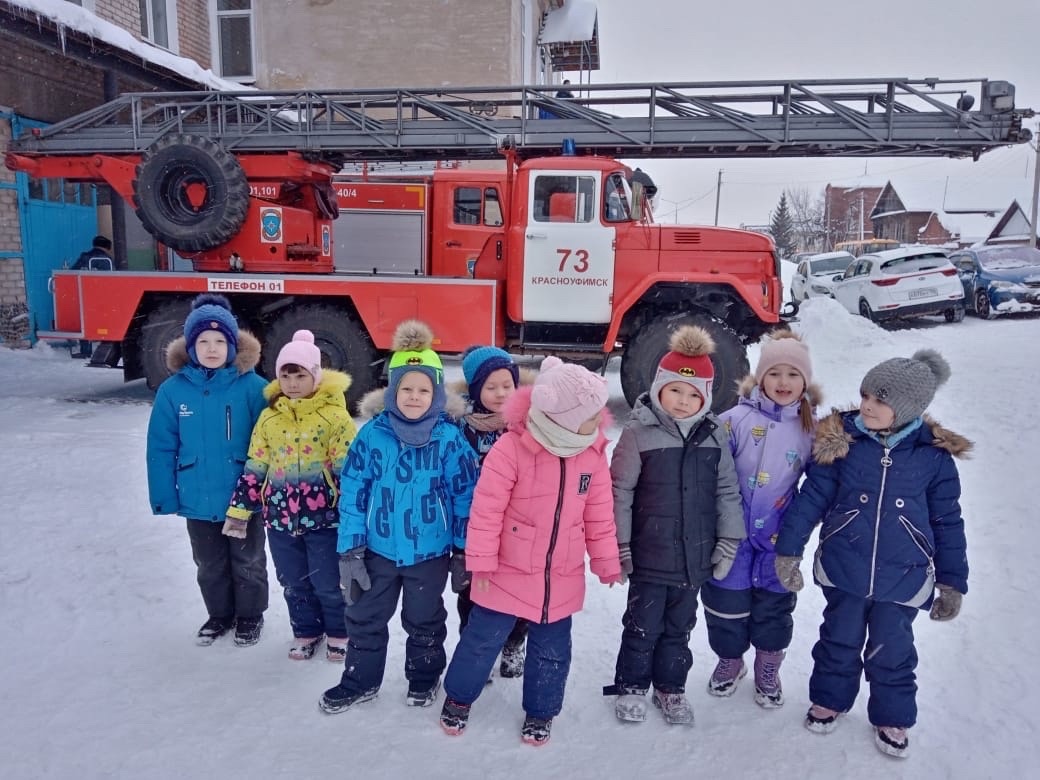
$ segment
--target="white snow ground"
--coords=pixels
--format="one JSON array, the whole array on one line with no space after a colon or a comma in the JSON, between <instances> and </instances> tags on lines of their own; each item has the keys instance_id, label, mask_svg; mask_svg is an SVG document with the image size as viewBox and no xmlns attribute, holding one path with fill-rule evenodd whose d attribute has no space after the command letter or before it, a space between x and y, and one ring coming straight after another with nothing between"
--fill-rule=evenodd
<instances>
[{"instance_id":1,"label":"white snow ground","mask_svg":"<svg viewBox=\"0 0 1040 780\"><path fill-rule=\"evenodd\" d=\"M339 669L318 657L306 663L287 660L290 626L272 567L271 605L261 643L241 650L225 638L209 649L194 646L194 633L205 618L182 519L149 513L143 456L150 395L141 382L122 385L120 372L90 369L47 345L19 352L0 347L0 621L0 773L7 778L173 778L422 777L426 778L541 777L876 777L951 778L1024 777L1035 772L1040 626L1036 598L1036 476L1040 437L1029 406L1037 396L1038 317L946 324L933 320L889 331L847 314L830 300L813 300L795 327L805 334L829 405L855 402L862 374L880 360L935 346L952 364L953 375L930 408L939 421L977 441L976 457L960 465L971 567L970 590L958 620L940 625L923 614L917 622L920 724L911 731L912 755L903 762L883 756L874 747L865 712L865 692L833 735L817 736L803 729L808 674L823 601L813 585L799 599L794 640L782 672L788 704L778 711L763 711L754 704L749 680L729 699L712 699L704 688L714 663L701 622L691 639L695 657L688 688L697 716L694 729L666 725L655 711L643 725L619 724L600 686L611 683L626 590L604 588L591 576L586 609L574 619L574 660L565 703L548 746L538 750L519 742L521 682L496 679L476 704L465 736L449 739L436 724L439 707L414 709L404 706L403 631L394 623L386 677L378 699L335 717L318 712L317 696L337 681ZM621 419L627 411L614 370L612 410ZM455 643L457 622L449 593L449 654Z\"/></svg>"}]
</instances>

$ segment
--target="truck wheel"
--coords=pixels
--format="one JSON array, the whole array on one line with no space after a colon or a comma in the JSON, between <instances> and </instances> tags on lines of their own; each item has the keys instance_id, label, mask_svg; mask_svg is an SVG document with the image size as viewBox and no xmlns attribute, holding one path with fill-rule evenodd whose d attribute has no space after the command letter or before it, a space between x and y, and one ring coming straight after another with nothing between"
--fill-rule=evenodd
<instances>
[{"instance_id":1,"label":"truck wheel","mask_svg":"<svg viewBox=\"0 0 1040 780\"><path fill-rule=\"evenodd\" d=\"M620 377L624 395L630 405L634 404L639 395L650 388L659 362L667 351L671 334L681 325L696 325L706 330L713 338L716 346L712 361L715 370L712 411L720 412L732 407L737 401L737 382L750 372L745 348L734 331L719 320L709 316L684 314L659 317L637 331L629 341L622 358Z\"/></svg>"},{"instance_id":2,"label":"truck wheel","mask_svg":"<svg viewBox=\"0 0 1040 780\"><path fill-rule=\"evenodd\" d=\"M144 227L160 242L180 252L200 252L221 245L237 234L245 220L249 206L249 185L242 168L235 156L209 138L191 135L173 134L159 139L143 153L133 183L135 210Z\"/></svg>"},{"instance_id":3,"label":"truck wheel","mask_svg":"<svg viewBox=\"0 0 1040 780\"><path fill-rule=\"evenodd\" d=\"M298 329L307 329L313 332L315 342L322 354L322 366L347 373L352 377L352 383L347 393L348 406L352 408L365 393L377 386L382 368L376 351L364 329L356 323L350 315L342 309L321 304L295 306L281 314L267 330L264 342L262 362L265 377L276 379L276 363L278 353Z\"/></svg>"},{"instance_id":4,"label":"truck wheel","mask_svg":"<svg viewBox=\"0 0 1040 780\"><path fill-rule=\"evenodd\" d=\"M163 303L148 314L142 328L140 340L140 362L148 387L154 391L171 374L166 364L166 348L168 344L183 334L184 321L191 309L191 299L185 299Z\"/></svg>"}]
</instances>

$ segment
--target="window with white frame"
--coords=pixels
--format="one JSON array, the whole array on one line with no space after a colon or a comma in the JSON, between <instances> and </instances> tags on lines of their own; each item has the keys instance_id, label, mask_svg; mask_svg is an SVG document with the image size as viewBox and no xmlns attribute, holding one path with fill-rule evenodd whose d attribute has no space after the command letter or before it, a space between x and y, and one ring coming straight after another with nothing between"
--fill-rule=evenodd
<instances>
[{"instance_id":1,"label":"window with white frame","mask_svg":"<svg viewBox=\"0 0 1040 780\"><path fill-rule=\"evenodd\" d=\"M176 16L176 0L139 0L142 36L150 42L174 52L178 50Z\"/></svg>"},{"instance_id":2,"label":"window with white frame","mask_svg":"<svg viewBox=\"0 0 1040 780\"><path fill-rule=\"evenodd\" d=\"M221 77L232 80L246 82L255 81L254 54L254 15L253 0L211 0L211 8L214 9L213 42L215 65Z\"/></svg>"}]
</instances>

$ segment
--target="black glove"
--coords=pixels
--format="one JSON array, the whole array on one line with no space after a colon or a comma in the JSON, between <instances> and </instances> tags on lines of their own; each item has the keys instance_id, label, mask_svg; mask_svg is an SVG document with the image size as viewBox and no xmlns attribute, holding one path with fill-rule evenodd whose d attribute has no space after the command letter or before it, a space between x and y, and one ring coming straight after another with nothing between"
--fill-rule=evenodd
<instances>
[{"instance_id":1,"label":"black glove","mask_svg":"<svg viewBox=\"0 0 1040 780\"><path fill-rule=\"evenodd\" d=\"M630 544L622 542L619 546L620 574L619 580L622 585L626 584L633 571L633 562Z\"/></svg>"},{"instance_id":2,"label":"black glove","mask_svg":"<svg viewBox=\"0 0 1040 780\"><path fill-rule=\"evenodd\" d=\"M364 560L366 546L360 546L340 555L339 560L340 586L345 604L350 607L359 599L362 592L370 589L371 583Z\"/></svg>"},{"instance_id":3,"label":"black glove","mask_svg":"<svg viewBox=\"0 0 1040 780\"><path fill-rule=\"evenodd\" d=\"M466 571L465 558L465 554L463 550L459 548L453 548L449 564L449 569L451 588L452 592L457 594L462 592L471 584L471 577L470 573Z\"/></svg>"}]
</instances>

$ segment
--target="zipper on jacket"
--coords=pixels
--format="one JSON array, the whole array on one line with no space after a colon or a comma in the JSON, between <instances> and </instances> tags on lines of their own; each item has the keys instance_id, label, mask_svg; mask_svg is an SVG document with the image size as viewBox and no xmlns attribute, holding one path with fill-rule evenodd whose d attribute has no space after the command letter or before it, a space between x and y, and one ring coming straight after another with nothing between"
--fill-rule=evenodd
<instances>
[{"instance_id":1,"label":"zipper on jacket","mask_svg":"<svg viewBox=\"0 0 1040 780\"><path fill-rule=\"evenodd\" d=\"M892 460L889 454L891 449L885 446L883 455L880 461L882 468L881 483L877 503L871 562L871 571L867 597L872 597L874 593L876 568L877 551L883 501L888 468L892 465Z\"/></svg>"},{"instance_id":2,"label":"zipper on jacket","mask_svg":"<svg viewBox=\"0 0 1040 780\"><path fill-rule=\"evenodd\" d=\"M229 442L231 439L231 406L227 404L225 408L226 418L226 438Z\"/></svg>"},{"instance_id":3,"label":"zipper on jacket","mask_svg":"<svg viewBox=\"0 0 1040 780\"><path fill-rule=\"evenodd\" d=\"M541 620L543 624L548 623L550 592L550 575L553 553L557 541L564 496L566 473L566 467L564 458L559 458L560 466L560 479L557 503L554 517L554 521L548 549L546 554L544 580L545 588Z\"/></svg>"}]
</instances>

